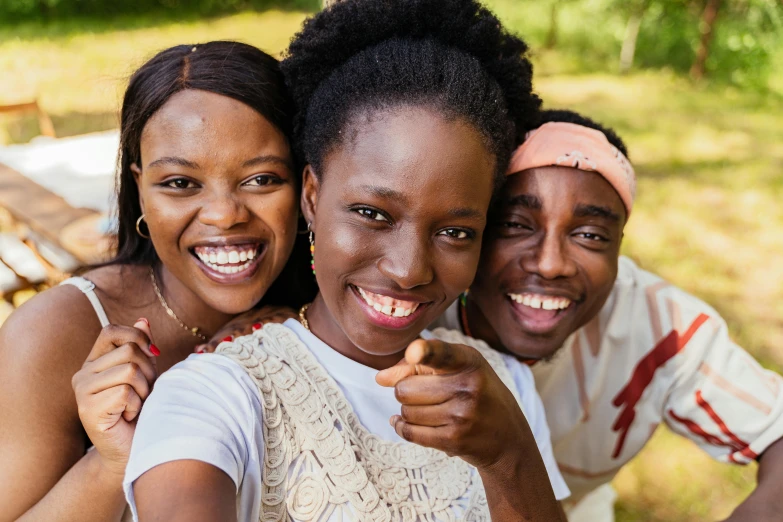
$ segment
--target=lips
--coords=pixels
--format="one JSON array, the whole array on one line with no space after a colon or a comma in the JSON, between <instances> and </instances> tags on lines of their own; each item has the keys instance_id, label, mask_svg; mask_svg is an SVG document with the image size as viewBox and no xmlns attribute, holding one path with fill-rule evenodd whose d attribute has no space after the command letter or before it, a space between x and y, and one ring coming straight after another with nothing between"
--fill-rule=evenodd
<instances>
[{"instance_id":1,"label":"lips","mask_svg":"<svg viewBox=\"0 0 783 522\"><path fill-rule=\"evenodd\" d=\"M207 245L200 245L190 249L196 259L199 266L210 279L220 283L233 283L244 280L253 276L265 251L265 245L259 242L245 242L233 244Z\"/></svg>"}]
</instances>

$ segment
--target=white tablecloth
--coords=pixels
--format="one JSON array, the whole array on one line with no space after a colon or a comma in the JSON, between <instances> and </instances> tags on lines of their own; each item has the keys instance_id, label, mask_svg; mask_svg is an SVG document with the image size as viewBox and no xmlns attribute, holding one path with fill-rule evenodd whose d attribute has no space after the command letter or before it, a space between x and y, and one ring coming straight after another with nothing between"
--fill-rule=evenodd
<instances>
[{"instance_id":1,"label":"white tablecloth","mask_svg":"<svg viewBox=\"0 0 783 522\"><path fill-rule=\"evenodd\" d=\"M42 186L64 198L71 206L88 208L107 213L114 201L114 180L119 139L119 130L109 131L59 139L38 137L27 144L4 146L0 146L0 162L8 166Z\"/></svg>"}]
</instances>

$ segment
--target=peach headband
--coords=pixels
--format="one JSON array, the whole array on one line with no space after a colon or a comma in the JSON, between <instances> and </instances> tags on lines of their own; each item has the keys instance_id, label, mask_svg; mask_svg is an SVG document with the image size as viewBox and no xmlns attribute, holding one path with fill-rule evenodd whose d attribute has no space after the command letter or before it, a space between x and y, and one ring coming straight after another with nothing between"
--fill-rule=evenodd
<instances>
[{"instance_id":1,"label":"peach headband","mask_svg":"<svg viewBox=\"0 0 783 522\"><path fill-rule=\"evenodd\" d=\"M625 155L610 143L602 132L572 123L550 122L527 134L525 141L512 155L507 175L530 169L549 166L560 166L571 167L586 171L597 172L607 180L619 194L629 216L632 208L636 189L636 179L634 170Z\"/></svg>"}]
</instances>

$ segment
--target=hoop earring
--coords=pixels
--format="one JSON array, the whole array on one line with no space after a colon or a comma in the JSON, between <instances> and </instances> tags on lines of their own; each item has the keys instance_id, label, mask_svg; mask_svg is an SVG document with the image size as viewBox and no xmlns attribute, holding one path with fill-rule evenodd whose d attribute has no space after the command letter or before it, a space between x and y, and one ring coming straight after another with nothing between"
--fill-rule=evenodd
<instances>
[{"instance_id":1,"label":"hoop earring","mask_svg":"<svg viewBox=\"0 0 783 522\"><path fill-rule=\"evenodd\" d=\"M311 269L314 276L316 274L315 267L314 254L315 250L314 239L314 235L311 229L311 223L308 222L307 229L308 234L309 232L309 237L311 257Z\"/></svg>"},{"instance_id":2,"label":"hoop earring","mask_svg":"<svg viewBox=\"0 0 783 522\"><path fill-rule=\"evenodd\" d=\"M145 217L144 213L137 219L136 223L136 227L135 227L137 234L143 238L148 239L151 237L147 235L146 235L141 232L140 227L142 221Z\"/></svg>"}]
</instances>

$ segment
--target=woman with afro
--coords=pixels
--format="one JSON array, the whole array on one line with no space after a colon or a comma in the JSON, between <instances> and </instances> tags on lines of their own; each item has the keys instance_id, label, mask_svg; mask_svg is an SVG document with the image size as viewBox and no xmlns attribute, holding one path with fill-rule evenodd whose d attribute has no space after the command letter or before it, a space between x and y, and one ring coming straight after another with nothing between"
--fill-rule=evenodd
<instances>
[{"instance_id":1,"label":"woman with afro","mask_svg":"<svg viewBox=\"0 0 783 522\"><path fill-rule=\"evenodd\" d=\"M357 521L565 521L558 500L569 495L552 456L548 427L529 367L458 332L426 329L470 284L476 273L490 201L504 179L513 145L537 123L540 101L531 91L531 69L524 42L506 32L495 17L475 0L345 0L312 17L293 41L281 66L295 104L294 149L304 167L301 202L319 294L292 319L219 344L215 353L194 355L159 378L141 413L124 482L127 498L138 520Z\"/></svg>"}]
</instances>

